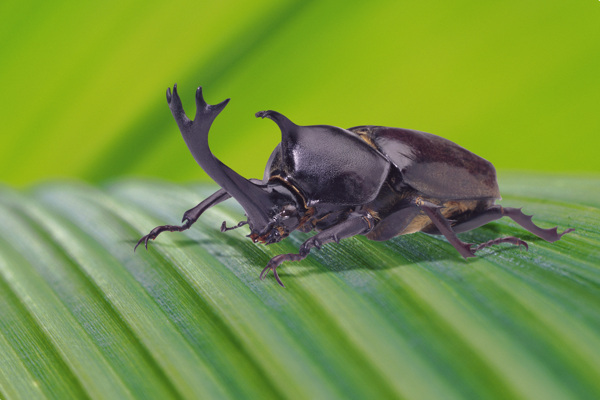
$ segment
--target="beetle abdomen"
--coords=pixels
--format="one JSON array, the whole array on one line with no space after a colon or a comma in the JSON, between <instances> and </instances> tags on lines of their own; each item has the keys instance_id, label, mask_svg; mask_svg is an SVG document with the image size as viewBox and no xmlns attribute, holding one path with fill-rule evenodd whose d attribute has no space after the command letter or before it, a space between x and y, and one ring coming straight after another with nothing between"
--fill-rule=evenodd
<instances>
[{"instance_id":1,"label":"beetle abdomen","mask_svg":"<svg viewBox=\"0 0 600 400\"><path fill-rule=\"evenodd\" d=\"M399 171L402 177L402 181L427 197L443 200L477 199L488 198L499 199L500 195L494 166L488 161L444 138L432 134L408 129L371 126L362 126L348 129L358 134L368 143L378 149Z\"/></svg>"}]
</instances>

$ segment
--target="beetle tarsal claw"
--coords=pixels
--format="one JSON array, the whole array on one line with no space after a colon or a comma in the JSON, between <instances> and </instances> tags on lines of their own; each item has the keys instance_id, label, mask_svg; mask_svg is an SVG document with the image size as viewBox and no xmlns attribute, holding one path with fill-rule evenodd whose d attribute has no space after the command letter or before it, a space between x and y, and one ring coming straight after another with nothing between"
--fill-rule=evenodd
<instances>
[{"instance_id":1,"label":"beetle tarsal claw","mask_svg":"<svg viewBox=\"0 0 600 400\"><path fill-rule=\"evenodd\" d=\"M559 238L560 238L564 235L571 232L575 231L576 230L572 228L568 228L570 229L567 229L561 233L559 234Z\"/></svg>"},{"instance_id":2,"label":"beetle tarsal claw","mask_svg":"<svg viewBox=\"0 0 600 400\"><path fill-rule=\"evenodd\" d=\"M148 234L139 239L137 243L134 248L134 252L135 252L138 246L143 242L146 250L148 249L148 242L151 238L153 241L160 232L156 233L154 232L160 227L156 227L158 228L155 228Z\"/></svg>"},{"instance_id":3,"label":"beetle tarsal claw","mask_svg":"<svg viewBox=\"0 0 600 400\"><path fill-rule=\"evenodd\" d=\"M472 257L476 257L475 252L478 249L473 249L474 244L472 243L463 243L463 247L465 251L460 251L461 255L466 259Z\"/></svg>"},{"instance_id":4,"label":"beetle tarsal claw","mask_svg":"<svg viewBox=\"0 0 600 400\"><path fill-rule=\"evenodd\" d=\"M274 257L267 265L262 271L260 275L260 280L264 280L270 269L273 273L276 280L280 286L285 287L285 286L279 277L277 271L277 267L283 260L278 262L273 260L279 257Z\"/></svg>"},{"instance_id":5,"label":"beetle tarsal claw","mask_svg":"<svg viewBox=\"0 0 600 400\"><path fill-rule=\"evenodd\" d=\"M306 258L307 254L298 254L291 253L287 254L281 254L276 256L271 259L267 265L262 271L260 275L260 279L264 280L270 269L273 273L279 285L285 287L278 275L277 270L276 270L279 265L285 261L298 261L302 260Z\"/></svg>"},{"instance_id":6,"label":"beetle tarsal claw","mask_svg":"<svg viewBox=\"0 0 600 400\"><path fill-rule=\"evenodd\" d=\"M140 238L136 245L134 247L134 252L135 252L137 248L146 238L145 236L141 238ZM147 240L145 244L146 249L147 251Z\"/></svg>"}]
</instances>

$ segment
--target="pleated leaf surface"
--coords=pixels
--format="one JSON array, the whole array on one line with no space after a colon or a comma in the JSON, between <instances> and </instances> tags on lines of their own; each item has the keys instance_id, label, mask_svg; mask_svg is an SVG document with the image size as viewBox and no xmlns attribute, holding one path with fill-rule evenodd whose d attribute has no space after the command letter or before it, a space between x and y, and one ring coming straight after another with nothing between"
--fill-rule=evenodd
<instances>
[{"instance_id":1,"label":"pleated leaf surface","mask_svg":"<svg viewBox=\"0 0 600 400\"><path fill-rule=\"evenodd\" d=\"M222 234L219 228L224 219L230 226L244 219L241 208L231 200L206 212L188 232L166 234L133 253L136 240L156 225L178 223L183 213L217 189L210 185L182 185L162 181L120 180L100 187L74 182L45 183L28 190L0 188L0 397L8 399L167 399L280 398L521 399L600 399L600 178L594 177L514 174L500 174L503 206L522 207L540 226L577 229L553 245L537 238L509 220L501 220L460 236L466 241L479 242L513 234L529 242L529 251L505 244L481 250L478 258L465 261L444 238L419 233L375 243L358 236L314 251L305 261L283 264L278 271L287 288L279 287L271 275L262 282L257 276L273 255L296 251L309 234L298 234L268 247L251 243L244 228Z\"/></svg>"}]
</instances>

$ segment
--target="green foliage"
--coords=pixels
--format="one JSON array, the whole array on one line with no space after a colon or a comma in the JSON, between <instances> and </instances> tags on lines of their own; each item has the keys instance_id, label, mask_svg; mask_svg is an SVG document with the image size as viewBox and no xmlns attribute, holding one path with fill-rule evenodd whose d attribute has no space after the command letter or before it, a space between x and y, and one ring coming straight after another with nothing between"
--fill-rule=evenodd
<instances>
[{"instance_id":1,"label":"green foliage","mask_svg":"<svg viewBox=\"0 0 600 400\"><path fill-rule=\"evenodd\" d=\"M184 147L165 102L165 88L177 81L187 110L193 111L194 87L203 85L209 103L232 97L232 102L216 123L211 142L216 154L247 177L258 177L271 150L278 141L278 131L274 125L252 118L260 109L276 109L300 124L329 124L346 127L365 124L389 125L428 131L449 138L492 161L500 169L551 171L600 171L599 142L600 62L600 4L596 1L526 1L483 2L471 0L447 1L284 1L262 0L151 2L115 1L85 2L53 1L5 1L0 7L0 60L1 180L12 185L24 185L51 177L80 177L94 182L123 175L162 177L171 180L206 179Z\"/></svg>"},{"instance_id":2,"label":"green foliage","mask_svg":"<svg viewBox=\"0 0 600 400\"><path fill-rule=\"evenodd\" d=\"M121 180L103 188L71 183L42 184L29 191L0 190L0 397L9 399L68 398L127 399L216 398L348 398L597 399L600 395L600 234L600 181L596 178L535 175L502 175L500 182L506 206L523 206L539 225L577 229L552 245L536 238L504 219L463 235L464 240L479 242L505 235L518 235L530 243L529 251L506 245L486 248L478 258L464 261L443 238L415 234L379 243L355 237L313 252L305 261L281 265L280 274L288 288L280 288L271 276L264 281L257 279L261 268L276 254L296 251L305 233L268 247L252 244L243 228L223 234L218 229L223 220L233 224L243 216L232 201L210 210L186 233L163 234L145 250L131 251L138 238L158 223L177 223L182 213L214 190L214 186L181 186L159 181Z\"/></svg>"},{"instance_id":3,"label":"green foliage","mask_svg":"<svg viewBox=\"0 0 600 400\"><path fill-rule=\"evenodd\" d=\"M474 0L413 2L284 1L262 0L155 2L114 1L90 2L4 1L0 6L0 122L0 181L9 185L0 189L0 399L341 398L524 398L563 399L600 397L600 251L600 183L597 177L561 175L557 172L600 171L597 106L600 102L599 2L478 2ZM234 203L213 208L186 234L164 234L146 251L131 252L136 240L157 224L178 222L181 213L215 189L211 186L183 186L167 182L206 179L183 144L166 104L164 90L177 81L186 110L192 114L194 87L203 84L208 102L233 100L215 124L210 140L214 152L231 167L248 177L258 177L280 134L273 124L252 118L259 109L277 109L299 124L361 125L376 124L419 129L447 137L492 161L500 169L547 171L536 175L500 174L504 205L523 206L541 225L577 228L558 243L548 244L528 234L510 221L500 221L463 235L468 241L480 242L503 235L518 235L531 242L529 251L502 245L484 250L478 259L464 261L444 239L416 234L377 244L357 237L315 252L303 262L283 264L279 272L288 287L282 290L271 277L262 283L257 276L272 255L295 251L307 235L298 234L269 248L250 243L242 229L221 235L218 228L223 219L233 224L243 216ZM92 181L92 185L49 181L55 177ZM97 183L123 176L137 177L102 187ZM44 181L28 191L14 188ZM146 182L139 176L167 179Z\"/></svg>"}]
</instances>

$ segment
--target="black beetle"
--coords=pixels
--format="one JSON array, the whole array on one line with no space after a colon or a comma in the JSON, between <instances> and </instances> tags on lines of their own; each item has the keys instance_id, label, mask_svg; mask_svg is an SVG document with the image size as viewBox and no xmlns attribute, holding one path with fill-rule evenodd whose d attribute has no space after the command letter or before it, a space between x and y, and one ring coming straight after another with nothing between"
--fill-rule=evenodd
<instances>
[{"instance_id":1,"label":"black beetle","mask_svg":"<svg viewBox=\"0 0 600 400\"><path fill-rule=\"evenodd\" d=\"M205 103L200 86L196 93L197 114L193 121L186 116L175 85L172 92L167 88L167 101L184 139L195 160L221 188L198 205L184 213L181 226L158 226L139 240L135 247L154 239L163 231L182 231L188 229L205 210L231 197L237 200L244 209L248 219L231 228L221 225L222 232L248 224L252 241L268 244L279 242L295 230L320 232L300 245L299 254L284 254L273 257L259 276L262 280L271 269L279 285L284 286L275 269L284 261L304 260L312 248L357 235L363 235L372 240L383 241L399 235L421 232L445 236L464 258L474 257L476 251L488 246L503 243L527 246L526 242L516 237L499 238L477 245L462 242L456 234L474 229L504 216L509 217L528 231L549 242L557 241L572 228L558 234L557 228L543 229L533 224L532 217L522 213L520 209L496 205L494 201L500 198L495 169L490 162L448 140L432 134L413 130L378 126L361 126L345 129L327 125L297 126L280 113L273 111L256 112L256 117L272 119L281 129L282 139L268 160L263 180L245 179L218 160L209 150L208 135L212 122L228 103L229 98L216 106Z\"/></svg>"}]
</instances>

